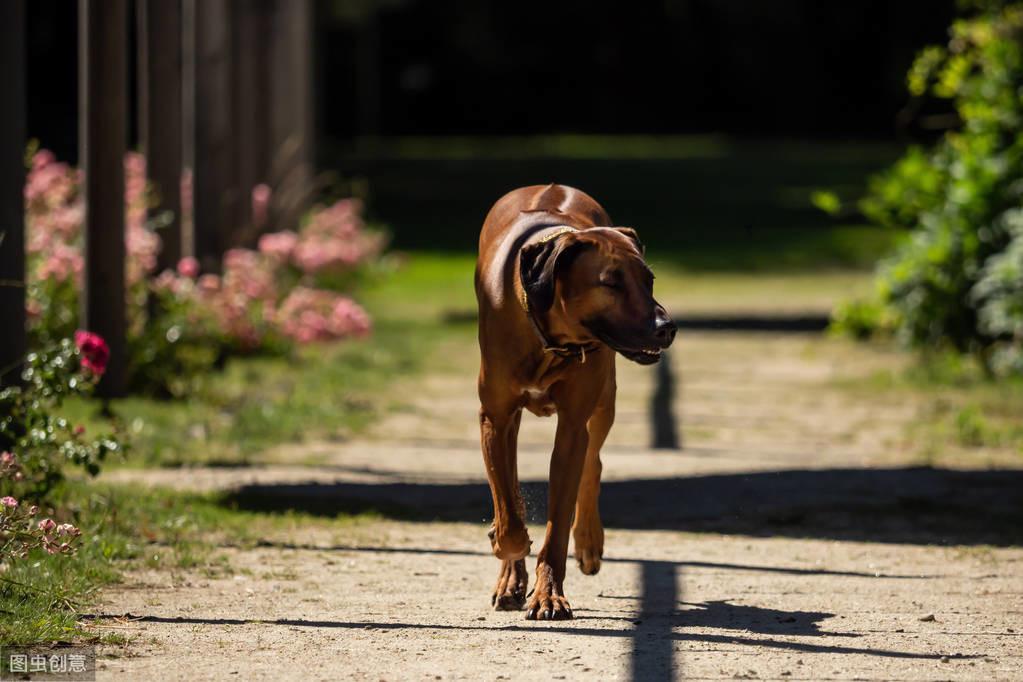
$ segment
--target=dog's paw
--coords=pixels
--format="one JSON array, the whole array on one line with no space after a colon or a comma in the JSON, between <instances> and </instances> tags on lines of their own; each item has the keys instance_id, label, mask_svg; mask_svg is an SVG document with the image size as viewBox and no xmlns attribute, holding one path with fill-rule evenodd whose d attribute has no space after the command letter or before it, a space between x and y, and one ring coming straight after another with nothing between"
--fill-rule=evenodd
<instances>
[{"instance_id":1,"label":"dog's paw","mask_svg":"<svg viewBox=\"0 0 1023 682\"><path fill-rule=\"evenodd\" d=\"M530 620L567 620L573 617L572 611L568 601L564 596L561 583L553 579L554 572L549 564L538 563L534 588L526 608L527 609L526 618Z\"/></svg>"},{"instance_id":2,"label":"dog's paw","mask_svg":"<svg viewBox=\"0 0 1023 682\"><path fill-rule=\"evenodd\" d=\"M496 611L511 611L520 610L526 602L526 592L528 580L528 576L524 560L503 561L492 596L492 605Z\"/></svg>"},{"instance_id":3,"label":"dog's paw","mask_svg":"<svg viewBox=\"0 0 1023 682\"><path fill-rule=\"evenodd\" d=\"M568 601L564 596L547 594L537 594L535 591L527 607L526 619L531 620L567 620L573 617L572 611Z\"/></svg>"},{"instance_id":4,"label":"dog's paw","mask_svg":"<svg viewBox=\"0 0 1023 682\"><path fill-rule=\"evenodd\" d=\"M578 519L573 529L574 551L577 564L581 572L586 575L594 575L598 573L601 567L604 541L604 533L599 519L585 523Z\"/></svg>"},{"instance_id":5,"label":"dog's paw","mask_svg":"<svg viewBox=\"0 0 1023 682\"><path fill-rule=\"evenodd\" d=\"M601 567L602 556L596 550L588 548L581 548L577 547L574 554L580 571L585 575L594 575L598 573Z\"/></svg>"}]
</instances>

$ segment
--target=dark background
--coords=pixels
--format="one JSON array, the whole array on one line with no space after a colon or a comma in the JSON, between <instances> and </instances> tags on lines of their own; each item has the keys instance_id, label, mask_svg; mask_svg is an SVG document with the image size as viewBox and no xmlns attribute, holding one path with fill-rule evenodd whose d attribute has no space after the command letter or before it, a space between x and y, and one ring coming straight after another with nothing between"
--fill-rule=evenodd
<instances>
[{"instance_id":1,"label":"dark background","mask_svg":"<svg viewBox=\"0 0 1023 682\"><path fill-rule=\"evenodd\" d=\"M905 142L932 137L940 131L927 122L936 105L908 101L904 74L921 46L944 43L957 6L954 0L664 0L567 2L452 0L318 0L316 7L315 63L316 157L327 188L364 197L371 221L387 225L397 247L472 251L485 210L503 193L517 186L556 181L585 189L600 200L618 223L639 226L647 245L680 254L699 244L706 266L734 267L733 247L772 230L764 246L779 255L778 243L817 243L810 264L861 265L830 259L832 234L820 230L827 221L808 201L813 189L827 186L855 196L868 176L892 161ZM76 3L66 0L36 0L29 4L29 133L64 160L77 161ZM859 241L870 236L842 233L838 239ZM621 136L647 136L637 143ZM136 145L134 116L130 144Z\"/></svg>"},{"instance_id":2,"label":"dark background","mask_svg":"<svg viewBox=\"0 0 1023 682\"><path fill-rule=\"evenodd\" d=\"M953 0L661 0L568 2L449 0L410 0L396 1L321 0L317 6L318 100L320 133L324 140L343 140L359 135L594 133L728 133L746 136L795 136L891 138L900 132L896 114L907 104L903 76L916 51L926 44L943 42L956 5ZM29 133L68 161L75 158L77 4L66 0L36 0L29 4Z\"/></svg>"}]
</instances>

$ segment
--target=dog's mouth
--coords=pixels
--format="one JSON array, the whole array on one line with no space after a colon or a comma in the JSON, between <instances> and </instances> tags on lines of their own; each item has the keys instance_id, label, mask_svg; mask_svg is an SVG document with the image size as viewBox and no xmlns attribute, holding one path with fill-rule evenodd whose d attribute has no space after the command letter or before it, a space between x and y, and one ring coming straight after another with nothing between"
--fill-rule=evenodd
<instances>
[{"instance_id":1,"label":"dog's mouth","mask_svg":"<svg viewBox=\"0 0 1023 682\"><path fill-rule=\"evenodd\" d=\"M664 349L656 345L642 346L643 342L650 343L646 340L632 339L628 340L617 338L613 332L601 327L600 323L586 325L590 332L603 343L627 359L641 365L650 365L658 363Z\"/></svg>"},{"instance_id":2,"label":"dog's mouth","mask_svg":"<svg viewBox=\"0 0 1023 682\"><path fill-rule=\"evenodd\" d=\"M615 348L615 350L628 359L641 365L649 365L657 363L660 359L662 354L662 349L657 348L633 350L621 349Z\"/></svg>"}]
</instances>

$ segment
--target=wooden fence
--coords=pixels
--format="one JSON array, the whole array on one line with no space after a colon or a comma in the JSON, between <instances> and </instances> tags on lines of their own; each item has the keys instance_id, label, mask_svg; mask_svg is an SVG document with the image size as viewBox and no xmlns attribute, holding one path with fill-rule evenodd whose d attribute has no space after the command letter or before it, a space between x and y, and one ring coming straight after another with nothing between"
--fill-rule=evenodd
<instances>
[{"instance_id":1,"label":"wooden fence","mask_svg":"<svg viewBox=\"0 0 1023 682\"><path fill-rule=\"evenodd\" d=\"M171 217L160 229L163 246L159 268L173 267L183 255L196 255L205 271L218 271L223 252L231 246L254 243L262 226L253 224L250 190L261 182L271 186L270 224L284 228L296 222L313 191L313 0L79 0L79 84L80 162L85 172L85 265L82 298L82 326L103 336L111 347L111 360L98 392L105 397L124 395L126 380L124 281L125 266L123 157L128 143L129 78L137 78L139 147L147 158L147 177L160 201L159 215ZM0 381L15 381L25 349L24 151L26 147L25 42L25 0L0 1L0 44L8 100L0 111L0 312L5 328L0 335L0 368L14 367ZM192 220L186 224L181 177L192 174ZM129 73L130 30L136 31L137 56L135 74Z\"/></svg>"}]
</instances>

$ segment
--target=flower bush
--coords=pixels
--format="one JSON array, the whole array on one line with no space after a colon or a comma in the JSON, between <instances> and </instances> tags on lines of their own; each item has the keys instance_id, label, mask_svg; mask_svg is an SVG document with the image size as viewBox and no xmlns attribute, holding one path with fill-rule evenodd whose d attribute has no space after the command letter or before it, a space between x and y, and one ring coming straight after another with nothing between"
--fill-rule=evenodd
<instances>
[{"instance_id":1,"label":"flower bush","mask_svg":"<svg viewBox=\"0 0 1023 682\"><path fill-rule=\"evenodd\" d=\"M384 246L383 234L365 229L358 200L344 200L313 210L298 230L263 234L256 249L233 249L225 253L220 274L201 274L197 260L185 257L173 271L155 272L161 242L157 230L145 221L152 198L146 188L144 157L129 153L125 160L126 196L126 270L129 366L133 389L179 396L188 390L190 379L235 353L283 352L290 344L329 341L369 333L369 317L351 298L339 292L353 288L362 269L378 257ZM43 149L33 154L25 189L27 225L29 327L36 348L70 336L78 325L78 295L83 280L81 172L57 161L51 153ZM271 189L261 184L252 191L254 217L265 224ZM183 194L190 197L191 189L186 178Z\"/></svg>"},{"instance_id":2,"label":"flower bush","mask_svg":"<svg viewBox=\"0 0 1023 682\"><path fill-rule=\"evenodd\" d=\"M40 509L38 505L29 505L23 504L13 496L7 495L0 498L0 567L7 566L12 560L26 558L31 551L38 548L45 550L49 554L72 554L75 549L75 543L81 534L80 530L71 523L58 524L51 518L38 519ZM0 455L0 482L6 479L20 479L20 466L15 455L3 451Z\"/></svg>"},{"instance_id":3,"label":"flower bush","mask_svg":"<svg viewBox=\"0 0 1023 682\"><path fill-rule=\"evenodd\" d=\"M75 426L57 412L67 397L89 395L104 371L109 351L101 338L94 334L79 331L75 340L65 339L48 349L29 353L22 374L23 385L7 387L0 391L0 450L4 453L0 461L3 476L0 480L0 495L42 501L64 477L64 467L68 464L80 466L90 475L98 474L102 462L109 453L120 451L121 447L116 437L110 434L89 438L83 428ZM12 452L20 453L16 461Z\"/></svg>"},{"instance_id":4,"label":"flower bush","mask_svg":"<svg viewBox=\"0 0 1023 682\"><path fill-rule=\"evenodd\" d=\"M875 300L845 305L836 312L835 328L862 335L886 328L908 344L928 348L945 346L976 354L991 371L1023 371L1023 225L1023 99L1019 85L1023 80L1023 3L998 1L976 3L979 12L952 25L948 47L929 47L920 54L907 77L911 94L921 97L927 94L953 101L961 126L949 131L932 150L913 149L889 171L872 180L869 196L860 204L864 214L880 224L914 230L902 247L879 268Z\"/></svg>"}]
</instances>

